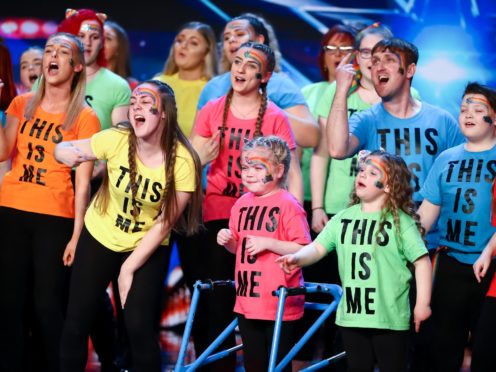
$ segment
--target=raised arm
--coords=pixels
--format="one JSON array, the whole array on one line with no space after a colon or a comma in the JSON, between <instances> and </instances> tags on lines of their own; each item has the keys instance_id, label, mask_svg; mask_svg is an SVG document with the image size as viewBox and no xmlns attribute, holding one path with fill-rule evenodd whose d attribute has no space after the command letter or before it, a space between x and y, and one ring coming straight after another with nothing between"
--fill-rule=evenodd
<instances>
[{"instance_id":1,"label":"raised arm","mask_svg":"<svg viewBox=\"0 0 496 372\"><path fill-rule=\"evenodd\" d=\"M332 158L343 159L352 156L358 148L359 144L358 140L354 135L350 135L349 128L347 106L347 95L356 73L352 64L350 64L351 54L349 54L343 58L336 70L336 91L327 120L326 131L326 137L329 153Z\"/></svg>"},{"instance_id":2,"label":"raised arm","mask_svg":"<svg viewBox=\"0 0 496 372\"><path fill-rule=\"evenodd\" d=\"M321 134L319 126L315 121L310 111L306 105L294 105L296 106L289 107L284 110L290 123L297 145L301 147L313 147L317 146Z\"/></svg>"},{"instance_id":3,"label":"raised arm","mask_svg":"<svg viewBox=\"0 0 496 372\"><path fill-rule=\"evenodd\" d=\"M128 257L121 266L120 273L118 278L119 290L122 306L124 307L131 284L135 273L148 259L163 241L170 232L174 224L182 213L190 199L191 194L187 192L176 191L176 197L178 208L173 222L170 224L163 222L163 218L158 218L156 222L144 236L141 240L138 245Z\"/></svg>"},{"instance_id":4,"label":"raised arm","mask_svg":"<svg viewBox=\"0 0 496 372\"><path fill-rule=\"evenodd\" d=\"M56 145L54 153L56 160L71 167L77 166L83 163L89 161L93 161L97 159L93 152L91 148L91 140L89 137L88 139L69 141L62 142Z\"/></svg>"},{"instance_id":5,"label":"raised arm","mask_svg":"<svg viewBox=\"0 0 496 372\"><path fill-rule=\"evenodd\" d=\"M313 242L305 246L295 253L279 257L276 261L286 273L289 273L295 269L310 265L318 261L324 257L328 253L324 246L316 242Z\"/></svg>"},{"instance_id":6,"label":"raised arm","mask_svg":"<svg viewBox=\"0 0 496 372\"><path fill-rule=\"evenodd\" d=\"M288 191L299 201L302 206L303 204L303 180L299 160L297 155L296 150L291 150L291 160L290 167L288 173Z\"/></svg>"}]
</instances>

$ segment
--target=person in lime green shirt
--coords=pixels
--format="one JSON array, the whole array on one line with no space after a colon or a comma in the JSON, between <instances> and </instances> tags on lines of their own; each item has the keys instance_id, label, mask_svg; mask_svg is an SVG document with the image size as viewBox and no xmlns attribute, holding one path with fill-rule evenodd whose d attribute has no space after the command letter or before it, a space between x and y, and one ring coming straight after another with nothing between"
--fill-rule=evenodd
<instances>
[{"instance_id":1,"label":"person in lime green shirt","mask_svg":"<svg viewBox=\"0 0 496 372\"><path fill-rule=\"evenodd\" d=\"M111 128L98 133L88 140L63 142L56 146L55 155L57 160L71 167L97 159L106 159L108 176L86 212L83 231L79 241L71 279L69 301L61 346L61 371L84 371L87 358L87 341L94 316L99 307L99 301L113 277L118 277L119 296L122 304L126 329L129 339L134 371L160 372L161 368L158 337L162 290L170 256L169 237L172 229L183 227L177 221L187 207L185 228L188 233L194 233L200 224L201 196L201 170L198 156L178 126L176 105L173 90L166 84L152 79L137 86L131 97L129 115L130 125L124 128Z\"/></svg>"},{"instance_id":2,"label":"person in lime green shirt","mask_svg":"<svg viewBox=\"0 0 496 372\"><path fill-rule=\"evenodd\" d=\"M423 237L424 231L415 212L410 181L412 176L404 160L400 157L380 150L363 155L359 162L359 169L352 198L352 206L339 212L330 220L314 242L302 248L298 252L280 257L276 260L285 272L313 264L332 251L337 251L343 294L337 309L336 322L341 331L348 370L373 371L376 361L381 371L406 371L409 342L410 314L409 293L412 276L410 265L414 266L417 295L413 314L415 329L418 333L421 323L431 316L430 304L432 281L432 268Z\"/></svg>"},{"instance_id":3,"label":"person in lime green shirt","mask_svg":"<svg viewBox=\"0 0 496 372\"><path fill-rule=\"evenodd\" d=\"M189 22L182 26L175 37L162 73L156 76L155 78L170 85L174 91L176 96L176 102L178 109L178 120L180 127L188 137L191 133L196 114L197 105L201 92L208 81L217 74L217 51L215 35L212 29L209 25L199 22Z\"/></svg>"}]
</instances>

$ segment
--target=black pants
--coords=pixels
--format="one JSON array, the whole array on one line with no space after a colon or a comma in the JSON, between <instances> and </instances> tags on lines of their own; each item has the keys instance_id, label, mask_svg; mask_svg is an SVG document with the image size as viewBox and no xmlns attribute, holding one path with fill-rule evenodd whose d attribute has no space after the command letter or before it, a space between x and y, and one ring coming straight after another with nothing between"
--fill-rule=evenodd
<instances>
[{"instance_id":1,"label":"black pants","mask_svg":"<svg viewBox=\"0 0 496 372\"><path fill-rule=\"evenodd\" d=\"M62 372L84 372L87 358L87 346L88 336L97 311L101 303L102 294L106 289L110 280L118 275L121 265L130 254L114 252L106 248L93 238L88 231L84 228L79 241L71 279L69 301L66 320L62 337L61 356ZM170 247L160 246L134 274L132 285L128 295L123 313L127 332L129 337L134 367L135 372L157 372L161 370L160 349L158 339L161 298L164 279L167 271L170 254Z\"/></svg>"},{"instance_id":2,"label":"black pants","mask_svg":"<svg viewBox=\"0 0 496 372\"><path fill-rule=\"evenodd\" d=\"M399 372L406 371L407 363L409 332L379 329L340 327L344 346L346 353L347 371L352 372L372 372L377 362L380 372Z\"/></svg>"},{"instance_id":3,"label":"black pants","mask_svg":"<svg viewBox=\"0 0 496 372\"><path fill-rule=\"evenodd\" d=\"M23 367L26 335L30 330L26 329L26 321L33 316L32 333L36 343L36 353L42 358L36 370L58 371L59 347L64 318L67 288L67 268L63 266L63 253L72 235L73 227L73 219L27 212L0 206L0 234L2 241L0 252L0 292L2 296L0 303L0 368L1 372L22 371Z\"/></svg>"},{"instance_id":4,"label":"black pants","mask_svg":"<svg viewBox=\"0 0 496 372\"><path fill-rule=\"evenodd\" d=\"M238 324L243 343L243 359L246 372L255 372L266 371L268 367L272 342L274 327L274 321L252 319L248 319L238 313ZM297 321L282 322L276 365L285 357L294 345L294 332ZM283 371L291 371L291 362L286 367Z\"/></svg>"},{"instance_id":5,"label":"black pants","mask_svg":"<svg viewBox=\"0 0 496 372\"><path fill-rule=\"evenodd\" d=\"M476 327L484 298L494 272L494 265L491 266L481 284L476 281L471 265L461 263L444 253L439 253L434 277L434 281L431 305L432 309L432 325L431 355L435 371L450 372L458 372L463 362L464 350L468 341L470 331L472 340L476 340L478 336Z\"/></svg>"},{"instance_id":6,"label":"black pants","mask_svg":"<svg viewBox=\"0 0 496 372\"><path fill-rule=\"evenodd\" d=\"M486 372L493 371L496 367L494 355L496 348L496 297L486 297L482 308L477 327L477 335L473 345L472 353L471 372Z\"/></svg>"},{"instance_id":7,"label":"black pants","mask_svg":"<svg viewBox=\"0 0 496 372\"><path fill-rule=\"evenodd\" d=\"M195 280L221 280L234 279L235 256L217 244L217 234L220 229L228 227L228 220L218 220L205 223L206 230L192 237L176 237L178 244L180 259L186 281L192 291ZM235 317L233 310L235 301L235 288L220 287L211 292L205 292L201 295L196 313L192 331L195 349L197 357L205 350ZM202 370L221 371L234 371L236 362L235 355L231 355L207 366ZM235 338L233 333L219 348L227 348L235 345Z\"/></svg>"}]
</instances>

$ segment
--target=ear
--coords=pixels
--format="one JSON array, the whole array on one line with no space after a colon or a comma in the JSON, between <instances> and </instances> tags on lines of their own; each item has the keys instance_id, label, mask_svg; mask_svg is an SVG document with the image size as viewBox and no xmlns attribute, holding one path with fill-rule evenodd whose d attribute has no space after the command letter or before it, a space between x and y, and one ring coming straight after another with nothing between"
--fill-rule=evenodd
<instances>
[{"instance_id":1,"label":"ear","mask_svg":"<svg viewBox=\"0 0 496 372\"><path fill-rule=\"evenodd\" d=\"M82 65L84 64L78 63L76 64L75 65L73 69L76 73L78 73L82 71L84 66Z\"/></svg>"},{"instance_id":2,"label":"ear","mask_svg":"<svg viewBox=\"0 0 496 372\"><path fill-rule=\"evenodd\" d=\"M67 19L76 14L77 12L77 10L69 8L67 8L65 12L65 18Z\"/></svg>"},{"instance_id":3,"label":"ear","mask_svg":"<svg viewBox=\"0 0 496 372\"><path fill-rule=\"evenodd\" d=\"M265 37L262 35L260 34L256 36L255 37L253 41L258 43L263 44L265 41Z\"/></svg>"},{"instance_id":4,"label":"ear","mask_svg":"<svg viewBox=\"0 0 496 372\"><path fill-rule=\"evenodd\" d=\"M266 72L261 80L261 83L267 83L269 80L272 74L272 72L267 72L267 74Z\"/></svg>"},{"instance_id":5,"label":"ear","mask_svg":"<svg viewBox=\"0 0 496 372\"><path fill-rule=\"evenodd\" d=\"M281 179L284 175L284 166L283 164L279 164L275 167L274 171L274 175L277 180Z\"/></svg>"},{"instance_id":6,"label":"ear","mask_svg":"<svg viewBox=\"0 0 496 372\"><path fill-rule=\"evenodd\" d=\"M96 13L96 17L104 24L107 19L108 18L106 14L104 13Z\"/></svg>"},{"instance_id":7,"label":"ear","mask_svg":"<svg viewBox=\"0 0 496 372\"><path fill-rule=\"evenodd\" d=\"M384 192L388 194L390 193L390 188L388 184L386 184L384 188Z\"/></svg>"},{"instance_id":8,"label":"ear","mask_svg":"<svg viewBox=\"0 0 496 372\"><path fill-rule=\"evenodd\" d=\"M406 75L406 77L410 79L413 78L414 75L416 71L416 65L415 63L411 63L407 68Z\"/></svg>"}]
</instances>

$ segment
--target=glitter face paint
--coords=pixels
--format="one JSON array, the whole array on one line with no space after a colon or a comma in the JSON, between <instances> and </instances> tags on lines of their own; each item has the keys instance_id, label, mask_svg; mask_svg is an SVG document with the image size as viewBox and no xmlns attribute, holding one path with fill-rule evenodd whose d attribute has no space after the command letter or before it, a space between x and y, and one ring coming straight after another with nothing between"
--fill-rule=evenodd
<instances>
[{"instance_id":1,"label":"glitter face paint","mask_svg":"<svg viewBox=\"0 0 496 372\"><path fill-rule=\"evenodd\" d=\"M265 169L267 173L263 180L262 181L263 183L267 183L273 181L273 174L272 176L273 170L272 164L267 158L261 157L245 157L245 161L248 166L253 167L257 166L261 166Z\"/></svg>"},{"instance_id":2,"label":"glitter face paint","mask_svg":"<svg viewBox=\"0 0 496 372\"><path fill-rule=\"evenodd\" d=\"M254 61L260 68L261 72L266 72L266 67L267 63L265 54L255 49L247 49L243 54L244 58L250 59Z\"/></svg>"},{"instance_id":3,"label":"glitter face paint","mask_svg":"<svg viewBox=\"0 0 496 372\"><path fill-rule=\"evenodd\" d=\"M145 87L139 87L135 89L136 93L136 95L141 96L147 96L151 98L152 100L152 106L150 110L151 113L155 115L158 114L158 106L160 102L160 97L157 92L149 88Z\"/></svg>"},{"instance_id":4,"label":"glitter face paint","mask_svg":"<svg viewBox=\"0 0 496 372\"><path fill-rule=\"evenodd\" d=\"M72 40L63 36L56 36L54 37L49 39L46 44L44 48L51 47L52 47L56 45L60 45L60 46L68 49L71 50L72 55L76 54L74 52L78 50L78 47L76 43ZM74 61L71 57L71 64L73 67Z\"/></svg>"},{"instance_id":5,"label":"glitter face paint","mask_svg":"<svg viewBox=\"0 0 496 372\"><path fill-rule=\"evenodd\" d=\"M470 96L465 98L465 104L469 105L470 104L481 104L485 106L489 111L490 107L490 104L488 100L483 97L478 97Z\"/></svg>"},{"instance_id":6,"label":"glitter face paint","mask_svg":"<svg viewBox=\"0 0 496 372\"><path fill-rule=\"evenodd\" d=\"M101 33L102 30L101 29L98 25L91 23L83 23L80 28L80 32L88 32L95 31Z\"/></svg>"}]
</instances>

